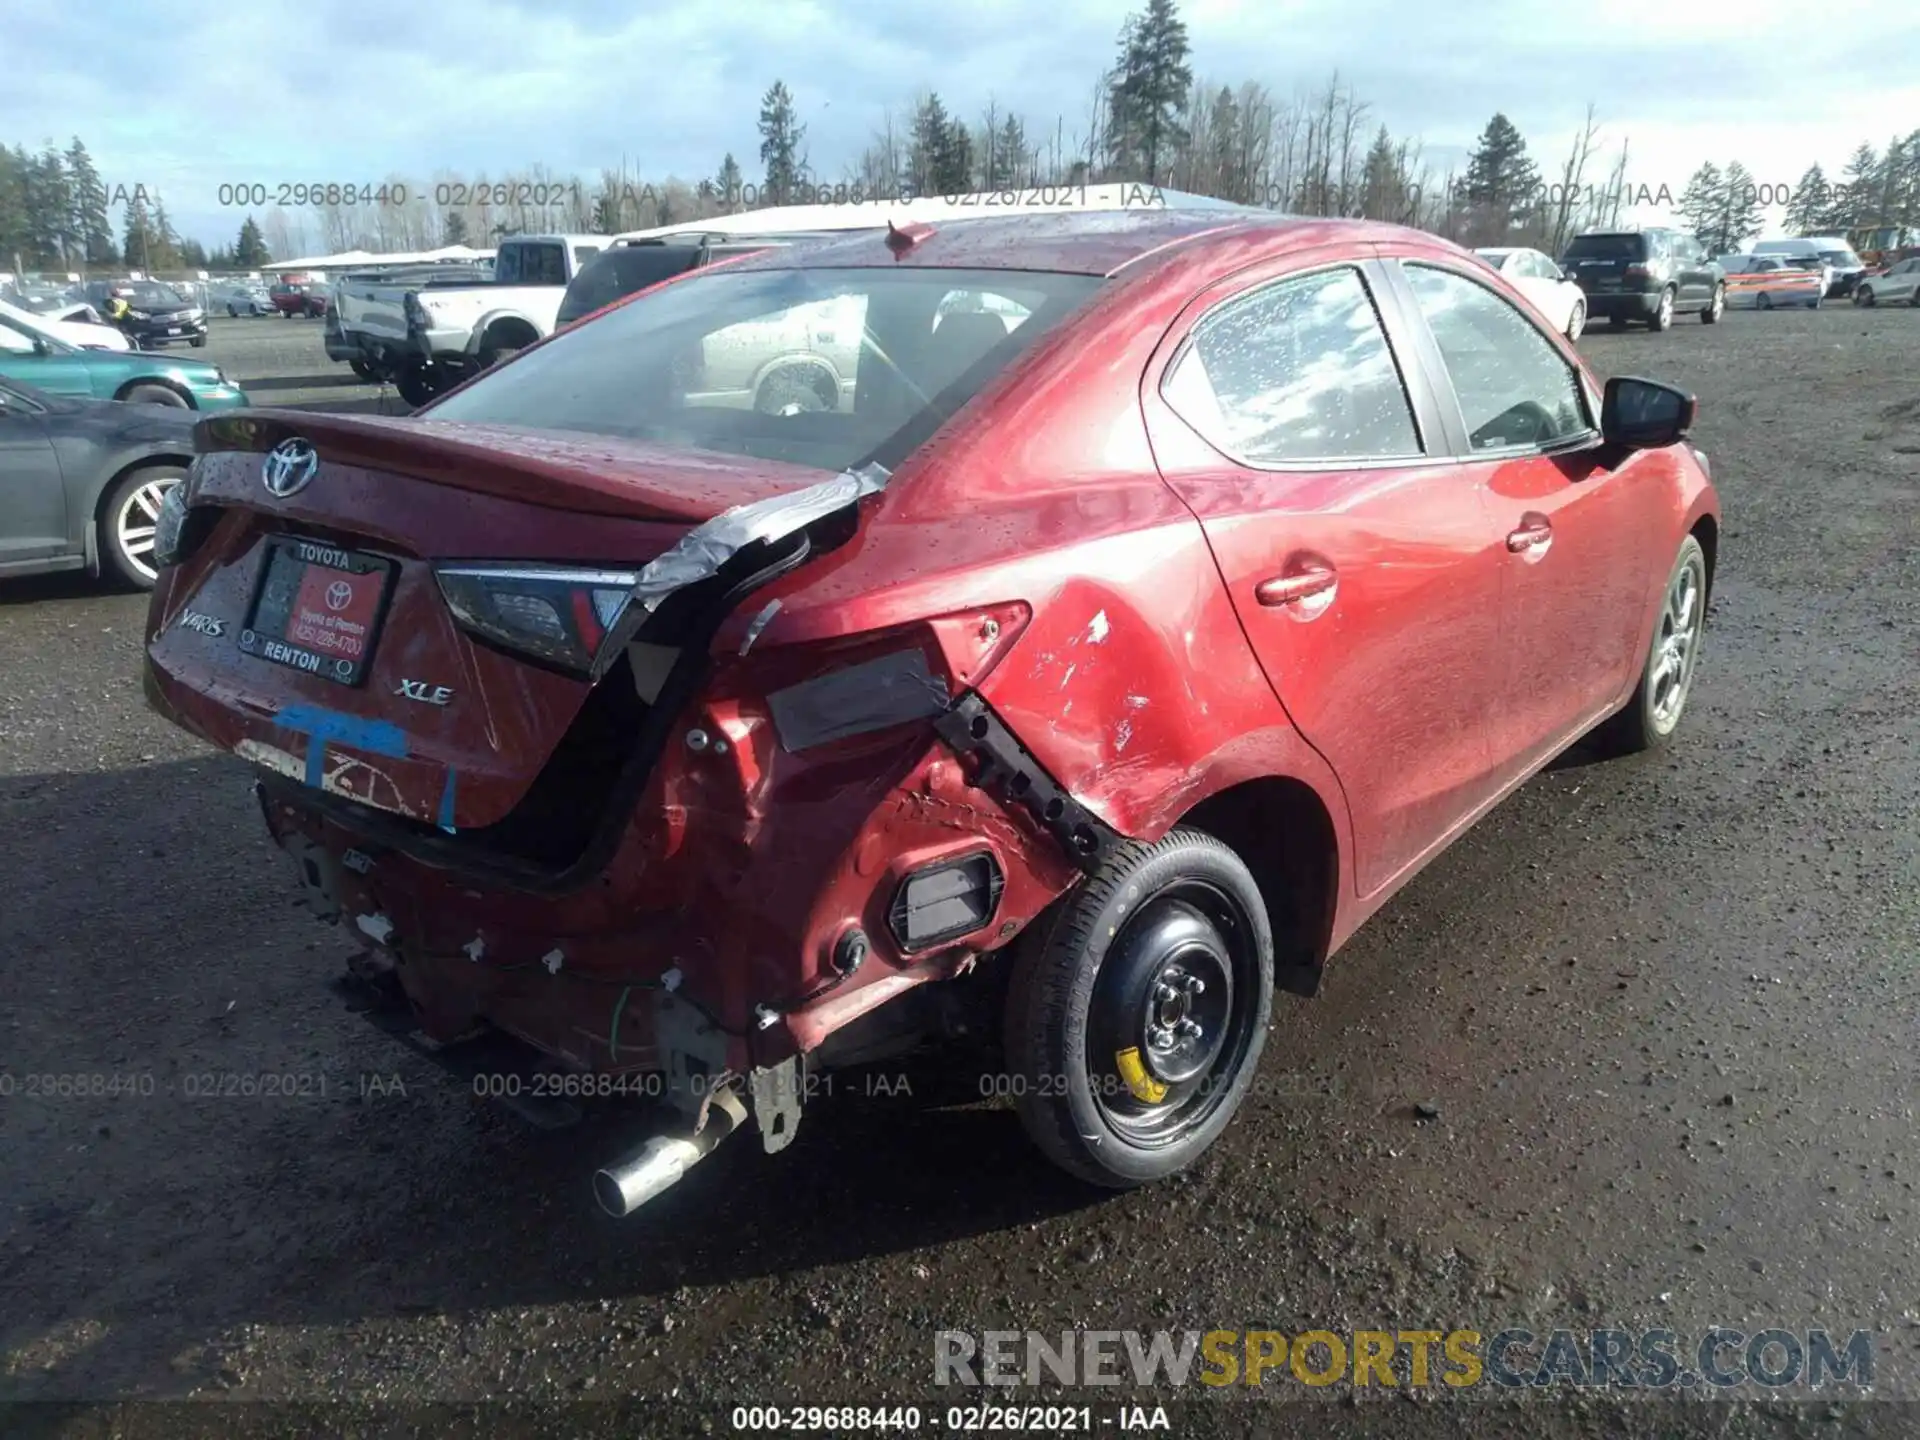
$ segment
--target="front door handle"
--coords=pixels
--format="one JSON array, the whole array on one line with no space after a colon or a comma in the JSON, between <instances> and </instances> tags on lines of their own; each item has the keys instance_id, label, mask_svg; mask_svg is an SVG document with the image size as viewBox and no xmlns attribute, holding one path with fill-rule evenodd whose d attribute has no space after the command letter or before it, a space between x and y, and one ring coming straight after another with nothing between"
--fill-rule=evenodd
<instances>
[{"instance_id":1,"label":"front door handle","mask_svg":"<svg viewBox=\"0 0 1920 1440\"><path fill-rule=\"evenodd\" d=\"M1275 607L1293 604L1324 594L1334 588L1337 577L1333 570L1325 568L1314 568L1296 573L1270 578L1255 586L1255 599L1263 606Z\"/></svg>"},{"instance_id":2,"label":"front door handle","mask_svg":"<svg viewBox=\"0 0 1920 1440\"><path fill-rule=\"evenodd\" d=\"M1552 539L1552 525L1543 517L1533 517L1528 519L1517 529L1507 536L1507 545L1510 552L1520 553L1543 546Z\"/></svg>"}]
</instances>

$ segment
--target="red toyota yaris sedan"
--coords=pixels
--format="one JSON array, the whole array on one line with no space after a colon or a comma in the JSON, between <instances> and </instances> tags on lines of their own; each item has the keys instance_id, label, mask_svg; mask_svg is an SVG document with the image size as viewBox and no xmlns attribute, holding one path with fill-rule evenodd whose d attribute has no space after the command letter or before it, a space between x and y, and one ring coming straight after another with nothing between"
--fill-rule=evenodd
<instances>
[{"instance_id":1,"label":"red toyota yaris sedan","mask_svg":"<svg viewBox=\"0 0 1920 1440\"><path fill-rule=\"evenodd\" d=\"M365 945L353 968L387 1026L553 1121L595 1096L656 1096L664 1128L594 1177L603 1205L626 1214L749 1121L772 1152L791 1140L814 1075L970 1027L1001 1026L1008 1092L1042 1151L1088 1181L1128 1187L1185 1167L1228 1125L1258 1063L1275 988L1311 995L1327 959L1371 912L1475 819L1583 735L1623 752L1661 744L1677 727L1696 670L1720 526L1705 460L1685 442L1693 400L1650 380L1595 381L1552 325L1468 253L1421 232L1225 209L1013 217L859 234L691 272L561 333L404 420L256 410L201 421L196 464L163 516L147 649L146 688L161 713L254 766L264 819L320 910Z\"/></svg>"}]
</instances>

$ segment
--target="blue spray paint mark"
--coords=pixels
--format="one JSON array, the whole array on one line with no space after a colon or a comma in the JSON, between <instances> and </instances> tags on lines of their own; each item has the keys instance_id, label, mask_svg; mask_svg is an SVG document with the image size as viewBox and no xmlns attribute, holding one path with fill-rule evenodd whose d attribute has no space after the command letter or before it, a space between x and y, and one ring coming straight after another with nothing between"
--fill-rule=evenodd
<instances>
[{"instance_id":1,"label":"blue spray paint mark","mask_svg":"<svg viewBox=\"0 0 1920 1440\"><path fill-rule=\"evenodd\" d=\"M440 804L438 825L444 832L451 834L457 830L454 823L456 778L456 770L450 765L447 771L445 786Z\"/></svg>"},{"instance_id":2,"label":"blue spray paint mark","mask_svg":"<svg viewBox=\"0 0 1920 1440\"><path fill-rule=\"evenodd\" d=\"M326 744L335 741L372 753L395 758L406 758L410 753L406 733L390 722L366 719L316 706L303 704L288 707L275 716L277 726L308 736L305 782L317 788L322 785Z\"/></svg>"}]
</instances>

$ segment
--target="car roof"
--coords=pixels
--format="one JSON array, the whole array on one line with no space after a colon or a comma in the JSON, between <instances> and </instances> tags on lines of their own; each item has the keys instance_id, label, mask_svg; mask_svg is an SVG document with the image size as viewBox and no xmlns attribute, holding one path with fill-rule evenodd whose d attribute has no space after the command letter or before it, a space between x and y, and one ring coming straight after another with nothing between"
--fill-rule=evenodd
<instances>
[{"instance_id":1,"label":"car roof","mask_svg":"<svg viewBox=\"0 0 1920 1440\"><path fill-rule=\"evenodd\" d=\"M885 232L864 231L754 255L729 263L728 270L865 267L878 265L1069 273L1107 276L1152 254L1201 241L1262 232L1289 238L1288 250L1315 244L1378 242L1414 238L1424 247L1461 252L1430 234L1378 222L1300 217L1249 207L1223 206L1205 209L1132 209L1075 211L960 219L928 226L914 245L897 256L889 249Z\"/></svg>"}]
</instances>

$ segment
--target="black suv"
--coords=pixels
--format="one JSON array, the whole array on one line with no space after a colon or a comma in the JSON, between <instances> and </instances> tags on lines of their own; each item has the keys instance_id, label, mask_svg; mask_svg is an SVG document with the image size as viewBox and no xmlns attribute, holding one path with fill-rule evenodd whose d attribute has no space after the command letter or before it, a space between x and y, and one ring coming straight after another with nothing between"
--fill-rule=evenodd
<instances>
[{"instance_id":1,"label":"black suv","mask_svg":"<svg viewBox=\"0 0 1920 1440\"><path fill-rule=\"evenodd\" d=\"M803 240L845 235L846 231L793 233L762 237L696 232L618 242L582 266L568 286L556 316L557 331L614 302L684 272L719 261Z\"/></svg>"},{"instance_id":2,"label":"black suv","mask_svg":"<svg viewBox=\"0 0 1920 1440\"><path fill-rule=\"evenodd\" d=\"M1680 231L1660 227L1586 233L1574 238L1562 259L1562 269L1585 293L1589 318L1607 317L1616 330L1637 319L1658 332L1669 328L1676 313L1697 312L1704 323L1716 323L1725 309L1725 273L1695 238Z\"/></svg>"}]
</instances>

